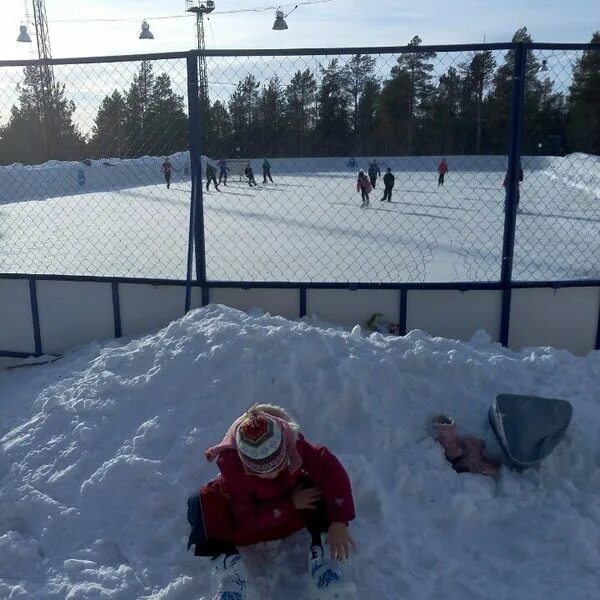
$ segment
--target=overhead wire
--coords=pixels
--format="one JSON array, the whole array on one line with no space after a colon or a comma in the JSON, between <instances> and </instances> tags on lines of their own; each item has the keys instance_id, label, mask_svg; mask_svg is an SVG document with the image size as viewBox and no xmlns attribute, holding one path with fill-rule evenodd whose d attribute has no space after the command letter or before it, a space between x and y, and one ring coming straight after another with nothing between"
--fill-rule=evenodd
<instances>
[{"instance_id":1,"label":"overhead wire","mask_svg":"<svg viewBox=\"0 0 600 600\"><path fill-rule=\"evenodd\" d=\"M217 10L213 12L213 15L226 15L255 12L259 13L282 8L309 5L329 3L335 0L300 0L302 1L291 3L274 5L259 7L224 10L221 11ZM52 23L84 23L117 22L139 22L139 17L131 18L84 18L62 19L55 19L49 21ZM191 14L165 15L161 15L145 18L149 21L194 18L195 15Z\"/></svg>"}]
</instances>

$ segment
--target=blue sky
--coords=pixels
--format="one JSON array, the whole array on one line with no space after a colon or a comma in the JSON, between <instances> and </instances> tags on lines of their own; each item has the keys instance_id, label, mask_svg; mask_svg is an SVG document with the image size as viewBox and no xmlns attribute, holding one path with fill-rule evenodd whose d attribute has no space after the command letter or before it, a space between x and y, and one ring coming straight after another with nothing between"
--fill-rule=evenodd
<instances>
[{"instance_id":1,"label":"blue sky","mask_svg":"<svg viewBox=\"0 0 600 600\"><path fill-rule=\"evenodd\" d=\"M508 41L517 28L526 25L536 41L588 42L594 30L600 29L600 0L428 0L421 2L406 2L399 0L360 1L356 0L334 0L325 3L301 6L288 19L289 31L273 32L274 8L265 11L236 14L218 14L222 11L273 6L269 0L215 0L217 8L207 27L207 48L263 48L374 45L402 45L418 33L426 44L465 43L487 41ZM185 14L185 0L89 0L82 2L67 0L46 0L54 57L80 56L185 50L195 46L193 18L159 19L155 17ZM24 0L3 0L3 18L0 24L0 59L33 57L34 48L14 42L24 13ZM139 25L143 17L148 18L156 39L152 41L138 41ZM66 19L130 19L122 22L59 22ZM292 4L283 9L290 11Z\"/></svg>"}]
</instances>

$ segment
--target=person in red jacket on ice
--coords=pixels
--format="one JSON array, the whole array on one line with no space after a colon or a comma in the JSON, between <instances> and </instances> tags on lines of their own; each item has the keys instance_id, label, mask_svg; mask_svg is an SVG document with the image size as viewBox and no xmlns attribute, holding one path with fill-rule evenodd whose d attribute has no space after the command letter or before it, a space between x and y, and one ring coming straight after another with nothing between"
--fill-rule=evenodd
<instances>
[{"instance_id":1,"label":"person in red jacket on ice","mask_svg":"<svg viewBox=\"0 0 600 600\"><path fill-rule=\"evenodd\" d=\"M438 187L444 185L445 176L448 172L449 170L448 166L447 161L444 157L438 166L437 171L439 177L438 178Z\"/></svg>"},{"instance_id":2,"label":"person in red jacket on ice","mask_svg":"<svg viewBox=\"0 0 600 600\"><path fill-rule=\"evenodd\" d=\"M221 474L188 500L188 519L192 528L187 547L195 546L194 555L212 558L219 589L213 600L244 600L246 591L246 577L238 548L287 537L300 530L307 529L311 537L309 556L309 574L316 593L325 593L332 598L342 597L353 590L353 585L345 581L337 561L346 560L356 547L348 529L349 522L355 518L354 502L349 477L340 462L327 448L309 443L301 433L298 425L282 408L267 404L254 406L232 424L221 443L205 451L206 460L215 461ZM326 532L329 556L324 553L322 536Z\"/></svg>"}]
</instances>

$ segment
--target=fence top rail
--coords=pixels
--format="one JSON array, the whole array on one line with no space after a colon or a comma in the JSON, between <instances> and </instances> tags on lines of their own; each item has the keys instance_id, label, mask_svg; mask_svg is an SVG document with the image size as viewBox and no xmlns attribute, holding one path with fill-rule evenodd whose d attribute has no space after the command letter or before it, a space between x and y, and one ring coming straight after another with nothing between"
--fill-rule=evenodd
<instances>
[{"instance_id":1,"label":"fence top rail","mask_svg":"<svg viewBox=\"0 0 600 600\"><path fill-rule=\"evenodd\" d=\"M489 50L512 50L520 43L509 42L493 43L431 45L409 46L385 46L309 48L261 49L233 49L195 50L159 53L63 58L56 58L48 60L0 60L0 67L23 67L44 64L56 65L131 62L146 60L182 59L192 56L221 57L300 56L318 56L368 54L397 54L435 52L473 52ZM563 50L600 50L600 43L543 43L535 42L522 44L528 49Z\"/></svg>"}]
</instances>

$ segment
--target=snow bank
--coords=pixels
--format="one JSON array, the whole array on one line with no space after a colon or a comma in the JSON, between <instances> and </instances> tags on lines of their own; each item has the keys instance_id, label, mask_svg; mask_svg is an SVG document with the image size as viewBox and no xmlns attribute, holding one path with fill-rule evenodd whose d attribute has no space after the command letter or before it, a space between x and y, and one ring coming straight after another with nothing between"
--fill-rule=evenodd
<instances>
[{"instance_id":1,"label":"snow bank","mask_svg":"<svg viewBox=\"0 0 600 600\"><path fill-rule=\"evenodd\" d=\"M597 383L600 378L600 352L578 360L568 353L547 348L514 353L493 344L481 332L469 344L429 337L416 330L404 338L361 335L263 315L252 316L217 305L191 313L155 334L125 342L86 345L52 365L0 374L0 597L44 599L179 600L209 596L209 562L186 553L186 497L217 472L203 460L203 450L220 438L231 421L255 400L281 403L300 420L308 438L328 445L346 464L352 479L359 518L352 526L360 548L350 569L365 598L429 600L568 598L572 600L595 598L600 566L600 449ZM486 411L491 399L500 391L532 393L567 398L576 409L568 438L539 470L519 475L505 470L499 482L480 476L455 474L428 433L429 417L443 410L453 414L463 431L484 434ZM263 598L305 598L300 591L306 563L306 536L301 533L285 541L262 545L244 554ZM269 584L263 576L265 560L274 561L277 575Z\"/></svg>"},{"instance_id":2,"label":"snow bank","mask_svg":"<svg viewBox=\"0 0 600 600\"><path fill-rule=\"evenodd\" d=\"M8 166L0 166L0 205L15 202L70 196L102 191L118 190L165 182L161 169L164 157L147 157L133 159L111 159L93 160L88 164L76 161L66 162L52 161L39 165L29 165L15 164ZM184 175L185 164L189 164L189 152L182 152L170 156L173 167L181 172L175 174L181 178L190 179Z\"/></svg>"},{"instance_id":3,"label":"snow bank","mask_svg":"<svg viewBox=\"0 0 600 600\"><path fill-rule=\"evenodd\" d=\"M600 200L600 157L581 153L574 153L561 158L556 158L550 159L550 163L547 171L548 176L552 179L557 180L566 185L579 189L592 195Z\"/></svg>"}]
</instances>

